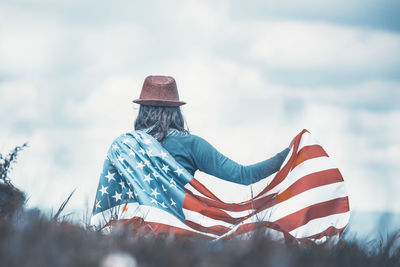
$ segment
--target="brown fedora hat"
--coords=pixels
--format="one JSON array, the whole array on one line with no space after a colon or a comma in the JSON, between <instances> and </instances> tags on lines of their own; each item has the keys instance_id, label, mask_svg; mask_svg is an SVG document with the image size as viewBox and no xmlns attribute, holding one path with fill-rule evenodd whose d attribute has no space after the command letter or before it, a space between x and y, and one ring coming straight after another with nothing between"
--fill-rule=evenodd
<instances>
[{"instance_id":1,"label":"brown fedora hat","mask_svg":"<svg viewBox=\"0 0 400 267\"><path fill-rule=\"evenodd\" d=\"M139 99L132 100L135 103L144 105L161 106L180 106L187 103L186 102L180 101L176 83L174 78L169 76L149 76L145 79Z\"/></svg>"}]
</instances>

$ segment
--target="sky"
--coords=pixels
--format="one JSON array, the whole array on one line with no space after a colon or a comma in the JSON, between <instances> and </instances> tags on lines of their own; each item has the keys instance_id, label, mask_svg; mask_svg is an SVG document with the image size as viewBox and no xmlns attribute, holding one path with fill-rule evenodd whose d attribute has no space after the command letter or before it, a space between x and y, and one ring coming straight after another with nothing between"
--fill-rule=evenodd
<instances>
[{"instance_id":1,"label":"sky","mask_svg":"<svg viewBox=\"0 0 400 267\"><path fill-rule=\"evenodd\" d=\"M16 145L28 142L30 146L22 152L10 176L14 184L26 192L29 198L27 206L55 211L72 190L77 189L66 210L81 215L92 207L104 158L112 141L121 134L132 130L138 107L130 101L139 96L146 75L170 75L176 79L181 100L186 101L183 112L191 132L206 139L225 155L242 164L250 164L269 158L287 147L293 137L303 129L308 129L321 144L340 169L346 182L352 210L400 212L400 178L400 2L395 0L334 0L228 1L150 1L2 0L0 7L0 153L6 153Z\"/></svg>"}]
</instances>

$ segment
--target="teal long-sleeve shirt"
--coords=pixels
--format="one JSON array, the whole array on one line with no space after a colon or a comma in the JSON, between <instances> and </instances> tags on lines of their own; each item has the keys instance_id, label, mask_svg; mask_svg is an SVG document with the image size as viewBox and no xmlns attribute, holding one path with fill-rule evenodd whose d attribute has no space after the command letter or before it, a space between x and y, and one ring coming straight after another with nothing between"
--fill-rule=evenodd
<instances>
[{"instance_id":1,"label":"teal long-sleeve shirt","mask_svg":"<svg viewBox=\"0 0 400 267\"><path fill-rule=\"evenodd\" d=\"M219 178L239 184L248 185L258 181L263 178L267 177L280 169L283 162L289 152L289 148L284 149L283 151L270 158L255 164L245 166L237 163L222 154L209 143L201 137L191 134L186 135L182 134L167 136L161 143L164 148L174 157L176 161L180 164L192 175L198 170Z\"/></svg>"}]
</instances>

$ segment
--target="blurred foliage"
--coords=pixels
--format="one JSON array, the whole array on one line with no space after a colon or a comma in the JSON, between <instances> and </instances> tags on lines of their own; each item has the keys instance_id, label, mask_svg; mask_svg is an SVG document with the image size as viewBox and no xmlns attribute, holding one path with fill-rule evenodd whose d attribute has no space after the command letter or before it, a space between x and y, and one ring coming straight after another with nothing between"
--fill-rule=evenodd
<instances>
[{"instance_id":1,"label":"blurred foliage","mask_svg":"<svg viewBox=\"0 0 400 267\"><path fill-rule=\"evenodd\" d=\"M28 145L26 143L21 146L15 147L8 155L4 156L0 153L0 218L7 218L23 207L26 198L24 193L14 186L13 185L8 175L11 169L17 158L18 153Z\"/></svg>"},{"instance_id":2,"label":"blurred foliage","mask_svg":"<svg viewBox=\"0 0 400 267\"><path fill-rule=\"evenodd\" d=\"M17 146L10 152L5 156L4 156L0 152L0 181L1 181L7 185L12 186L13 186L10 179L9 179L8 175L12 167L12 164L16 161L18 153L24 148L28 146L25 142L22 146Z\"/></svg>"}]
</instances>

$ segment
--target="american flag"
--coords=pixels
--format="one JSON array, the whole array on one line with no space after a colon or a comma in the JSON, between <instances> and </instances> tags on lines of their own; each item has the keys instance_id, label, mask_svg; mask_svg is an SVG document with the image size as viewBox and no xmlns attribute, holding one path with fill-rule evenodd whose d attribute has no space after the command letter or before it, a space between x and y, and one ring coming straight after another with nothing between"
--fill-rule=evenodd
<instances>
[{"instance_id":1,"label":"american flag","mask_svg":"<svg viewBox=\"0 0 400 267\"><path fill-rule=\"evenodd\" d=\"M212 239L248 236L253 231L263 229L269 233L276 233L302 241L322 242L331 237L338 237L344 230L349 220L350 211L347 193L341 173L331 161L327 153L313 138L306 129L294 138L288 155L279 171L253 184L247 186L236 184L213 177L195 178L189 173L151 136L141 131L135 131L121 135L112 143L105 160L96 195L91 224L106 229L119 222L138 230L156 234L167 233L190 235L201 235Z\"/></svg>"}]
</instances>

